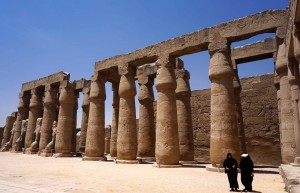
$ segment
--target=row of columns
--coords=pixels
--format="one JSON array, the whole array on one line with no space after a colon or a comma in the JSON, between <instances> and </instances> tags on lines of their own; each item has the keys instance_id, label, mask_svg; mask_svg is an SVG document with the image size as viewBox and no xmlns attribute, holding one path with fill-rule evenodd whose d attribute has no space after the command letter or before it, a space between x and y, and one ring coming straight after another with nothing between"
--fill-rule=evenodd
<instances>
[{"instance_id":1,"label":"row of columns","mask_svg":"<svg viewBox=\"0 0 300 193\"><path fill-rule=\"evenodd\" d=\"M25 92L21 94L19 103L17 116L8 116L7 118L2 143L1 141L2 151L7 151L9 150L19 152L24 148L24 153L29 154L34 154L38 153L42 156L52 156L55 151L54 157L58 157L73 156L76 151L76 126L78 103L78 98L79 92L75 90L75 84L68 81L62 81L59 88L53 85L46 85L44 90L39 88L32 89L31 93ZM88 115L89 111L89 88L84 88L83 90L84 96L82 108L84 113L82 119L83 128L81 137L82 141L80 146L82 151L84 151L85 145ZM21 133L21 127L22 129L22 136Z\"/></svg>"},{"instance_id":2,"label":"row of columns","mask_svg":"<svg viewBox=\"0 0 300 193\"><path fill-rule=\"evenodd\" d=\"M118 70L120 77L119 83L113 83L113 109L110 144L110 153L111 157L115 157L117 163L139 163L137 159L146 160L151 160L156 159L157 165L177 165L181 161L194 161L193 131L191 121L190 90L188 73L183 67L183 63L176 67L177 59L169 57L164 57L157 60L158 69L156 79L156 88L158 92L157 106L156 127L155 125L153 104L154 100L153 91L154 77L142 75L138 77L138 82L140 86L138 97L140 104L139 131L137 135L136 122L135 97L136 93L135 80L135 76L136 72L135 67L128 65L119 66ZM104 153L104 120L105 88L106 76L104 72L98 72L93 76L89 98L90 104L86 144L84 160L105 160ZM176 120L180 117L180 123Z\"/></svg>"},{"instance_id":3,"label":"row of columns","mask_svg":"<svg viewBox=\"0 0 300 193\"><path fill-rule=\"evenodd\" d=\"M136 69L128 64L117 67L120 77L119 83L113 83L113 112L110 145L110 153L112 157L116 157L116 163L138 163L137 159L155 159L158 166L178 165L180 161L194 161L194 155L193 134L191 116L189 74L177 59L169 56L160 56L156 62L158 69L156 74L157 104L156 127L155 125L153 104L154 100L153 91L154 77L148 76L139 76L138 81L140 88L138 96L140 104L139 132L137 136L135 98L136 92L135 81ZM209 76L211 83L211 138L210 153L213 166L221 164L227 153L231 152L237 158L241 152L246 151L242 122L241 108L239 99L240 89L237 73L234 72L231 60L230 47L226 39L222 39L209 44L210 61ZM67 81L63 81L58 89L50 86L46 87L44 103L38 89L32 90L30 103L27 107L28 96L20 96L14 141L20 133L20 121L28 118L28 128L25 140L25 148L29 148L34 139L34 133L37 117L44 117L41 126L41 137L38 149L41 153L52 140L52 124L56 117L57 106L59 103L59 112L54 156L59 157L70 156L75 150L74 144L75 138L76 113L78 106L78 97L73 84ZM85 153L84 160L105 160L104 152L105 136L105 101L106 97L105 84L108 79L106 72L95 72L92 79L91 88L84 91L82 127L79 145L79 150ZM280 86L283 90L287 83L286 74L278 73L283 77ZM285 112L285 97L281 94L281 112ZM59 101L56 100L59 92ZM44 110L40 109L43 103Z\"/></svg>"}]
</instances>

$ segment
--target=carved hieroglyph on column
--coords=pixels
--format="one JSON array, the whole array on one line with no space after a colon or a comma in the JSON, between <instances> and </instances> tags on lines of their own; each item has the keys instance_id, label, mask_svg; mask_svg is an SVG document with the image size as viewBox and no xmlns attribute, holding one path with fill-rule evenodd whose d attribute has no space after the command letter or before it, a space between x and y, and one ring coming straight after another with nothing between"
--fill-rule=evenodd
<instances>
[{"instance_id":1,"label":"carved hieroglyph on column","mask_svg":"<svg viewBox=\"0 0 300 193\"><path fill-rule=\"evenodd\" d=\"M190 163L194 162L194 145L192 121L191 112L191 104L190 99L191 95L191 91L189 82L190 76L188 71L184 69L183 62L179 59L175 59L177 60L176 64L176 68L175 72L177 85L175 92L176 92L176 100L177 112L178 126L179 138L180 158L180 162L185 163L190 162Z\"/></svg>"},{"instance_id":2,"label":"carved hieroglyph on column","mask_svg":"<svg viewBox=\"0 0 300 193\"><path fill-rule=\"evenodd\" d=\"M119 87L119 95L120 99L119 108L119 121L118 125L117 148L117 158L116 163L139 163L136 159L137 151L137 141L136 118L135 100L136 90L134 77L135 75L135 69L127 64L118 67L119 73L121 76Z\"/></svg>"},{"instance_id":3,"label":"carved hieroglyph on column","mask_svg":"<svg viewBox=\"0 0 300 193\"><path fill-rule=\"evenodd\" d=\"M119 89L119 83L112 83L113 100L112 103L112 121L111 132L110 149L110 153L111 157L116 158L117 156L117 144L118 128L119 110L119 102L120 100L118 91Z\"/></svg>"},{"instance_id":4,"label":"carved hieroglyph on column","mask_svg":"<svg viewBox=\"0 0 300 193\"><path fill-rule=\"evenodd\" d=\"M60 106L59 111L58 122L56 138L55 147L55 152L54 157L68 157L73 156L72 149L72 143L73 125L73 121L74 115L73 117L74 109L74 85L68 81L62 81L60 87L60 91L59 102Z\"/></svg>"},{"instance_id":5,"label":"carved hieroglyph on column","mask_svg":"<svg viewBox=\"0 0 300 193\"><path fill-rule=\"evenodd\" d=\"M35 140L35 136L34 131L35 131L37 118L42 117L43 111L43 105L42 103L43 95L39 89L37 88L31 90L31 96L29 108L30 108L28 122L27 130L25 140L25 144L24 146L25 150L30 147L30 146L33 142Z\"/></svg>"},{"instance_id":6,"label":"carved hieroglyph on column","mask_svg":"<svg viewBox=\"0 0 300 193\"><path fill-rule=\"evenodd\" d=\"M41 130L40 144L39 145L40 151L44 152L43 151L47 145L51 140L52 132L52 125L54 121L56 121L58 101L58 88L56 88L50 85L46 85L45 90L44 106L43 119Z\"/></svg>"},{"instance_id":7,"label":"carved hieroglyph on column","mask_svg":"<svg viewBox=\"0 0 300 193\"><path fill-rule=\"evenodd\" d=\"M155 148L156 166L161 167L167 167L169 166L174 167L179 166L180 153L179 150L179 144L178 125L177 118L176 97L175 93L176 85L176 81L174 69L175 69L175 59L170 57L161 57L157 60L156 65L158 66L156 82L157 96L157 103L156 138L156 150Z\"/></svg>"},{"instance_id":8,"label":"carved hieroglyph on column","mask_svg":"<svg viewBox=\"0 0 300 193\"><path fill-rule=\"evenodd\" d=\"M294 129L293 107L292 103L291 92L291 88L289 82L287 63L287 58L285 52L285 44L283 43L279 46L278 50L276 64L276 71L279 76L280 99L280 115L279 113L280 121L280 133L281 151L282 163L290 163L294 161L295 152Z\"/></svg>"},{"instance_id":9,"label":"carved hieroglyph on column","mask_svg":"<svg viewBox=\"0 0 300 193\"><path fill-rule=\"evenodd\" d=\"M138 122L139 126L138 132L138 150L137 155L138 159L144 160L147 161L155 161L155 135L154 110L153 103L154 99L153 90L154 78L149 76L141 76L138 78L138 82L140 86L140 89L138 95L138 99L140 103L139 120Z\"/></svg>"},{"instance_id":10,"label":"carved hieroglyph on column","mask_svg":"<svg viewBox=\"0 0 300 193\"><path fill-rule=\"evenodd\" d=\"M30 95L29 93L25 93L21 92L19 96L18 112L16 126L14 133L12 144L12 151L22 151L22 147L16 147L16 144L15 144L17 140L20 136L21 132L22 120L24 120L28 118L29 111L29 107Z\"/></svg>"},{"instance_id":11,"label":"carved hieroglyph on column","mask_svg":"<svg viewBox=\"0 0 300 193\"><path fill-rule=\"evenodd\" d=\"M225 39L220 41L214 42L209 44L209 52L211 57L210 61L209 72L209 77L211 81L211 129L210 152L210 156L213 167L217 167L222 166L224 159L229 151L234 156L232 157L239 158L240 148L238 136L237 122L236 117L236 108L234 100L234 95L233 78L234 74L232 65L231 60L230 47Z\"/></svg>"},{"instance_id":12,"label":"carved hieroglyph on column","mask_svg":"<svg viewBox=\"0 0 300 193\"><path fill-rule=\"evenodd\" d=\"M88 123L89 113L90 102L89 100L90 88L84 88L83 91L82 112L82 117L81 126L79 142L79 152L84 153L85 151L86 140L87 132Z\"/></svg>"},{"instance_id":13,"label":"carved hieroglyph on column","mask_svg":"<svg viewBox=\"0 0 300 193\"><path fill-rule=\"evenodd\" d=\"M241 86L237 70L235 70L234 73L234 78L233 82L234 90L234 99L236 107L236 116L237 122L238 134L240 146L240 154L247 153L246 143L245 138L245 133L244 126L242 109L241 102L240 94L242 89Z\"/></svg>"},{"instance_id":14,"label":"carved hieroglyph on column","mask_svg":"<svg viewBox=\"0 0 300 193\"><path fill-rule=\"evenodd\" d=\"M11 116L7 116L5 125L4 129L3 138L1 143L1 147L5 147L3 146L9 141L11 136L11 132L14 122L16 121L17 113L15 112L14 114L13 112Z\"/></svg>"},{"instance_id":15,"label":"carved hieroglyph on column","mask_svg":"<svg viewBox=\"0 0 300 193\"><path fill-rule=\"evenodd\" d=\"M96 72L92 78L91 88L89 97L90 103L87 134L86 141L85 156L83 160L97 161L100 160L106 160L106 157L104 157L104 153L105 123L105 101L106 97L105 84L106 80L103 73Z\"/></svg>"}]
</instances>

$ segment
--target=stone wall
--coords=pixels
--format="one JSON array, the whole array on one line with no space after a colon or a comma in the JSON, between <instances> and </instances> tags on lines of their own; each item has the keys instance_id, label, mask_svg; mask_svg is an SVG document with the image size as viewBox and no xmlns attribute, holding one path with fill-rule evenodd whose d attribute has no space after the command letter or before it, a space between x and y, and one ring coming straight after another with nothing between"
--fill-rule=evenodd
<instances>
[{"instance_id":1,"label":"stone wall","mask_svg":"<svg viewBox=\"0 0 300 193\"><path fill-rule=\"evenodd\" d=\"M241 79L242 90L241 95L241 99L243 112L247 149L253 160L256 165L263 165L278 166L280 163L281 157L280 153L279 126L277 107L277 98L276 89L274 86L273 74L258 76ZM206 89L204 90L197 90L192 92L191 102L192 110L192 117L194 132L195 154L195 159L204 162L209 162L210 132L210 89Z\"/></svg>"}]
</instances>

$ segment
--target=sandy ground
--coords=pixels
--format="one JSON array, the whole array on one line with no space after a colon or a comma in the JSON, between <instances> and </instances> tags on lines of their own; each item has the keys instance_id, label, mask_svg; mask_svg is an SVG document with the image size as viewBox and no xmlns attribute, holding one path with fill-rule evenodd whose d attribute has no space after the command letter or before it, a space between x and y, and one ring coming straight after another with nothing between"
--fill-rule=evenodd
<instances>
[{"instance_id":1,"label":"sandy ground","mask_svg":"<svg viewBox=\"0 0 300 193\"><path fill-rule=\"evenodd\" d=\"M83 161L79 158L47 158L34 155L28 155L4 152L6 153L0 153L0 192L20 192L24 193L29 192L81 192L118 193L124 192L133 193L218 193L229 192L227 177L224 173L209 172L200 165L196 167L170 168L156 168L149 164L130 165L120 164L116 164L112 162L101 162ZM279 174L260 174L255 174L253 185L255 191L266 193L280 193L284 192L284 184L282 179ZM239 178L240 189L243 188Z\"/></svg>"}]
</instances>

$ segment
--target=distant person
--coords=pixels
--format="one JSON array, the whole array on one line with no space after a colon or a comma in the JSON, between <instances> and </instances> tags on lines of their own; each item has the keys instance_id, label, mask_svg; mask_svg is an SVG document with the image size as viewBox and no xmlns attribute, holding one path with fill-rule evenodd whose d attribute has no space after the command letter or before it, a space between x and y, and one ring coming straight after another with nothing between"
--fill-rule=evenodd
<instances>
[{"instance_id":1,"label":"distant person","mask_svg":"<svg viewBox=\"0 0 300 193\"><path fill-rule=\"evenodd\" d=\"M237 180L238 170L237 171L238 165L237 161L233 158L231 153L229 153L228 152L227 157L224 161L223 167L225 168L225 173L227 173L228 179L230 185L231 191L238 191L239 187Z\"/></svg>"},{"instance_id":2,"label":"distant person","mask_svg":"<svg viewBox=\"0 0 300 193\"><path fill-rule=\"evenodd\" d=\"M249 155L247 154L242 154L240 163L241 177L241 181L245 188L243 191L247 192L248 191L252 192L252 183L254 174L253 171L254 165Z\"/></svg>"}]
</instances>

